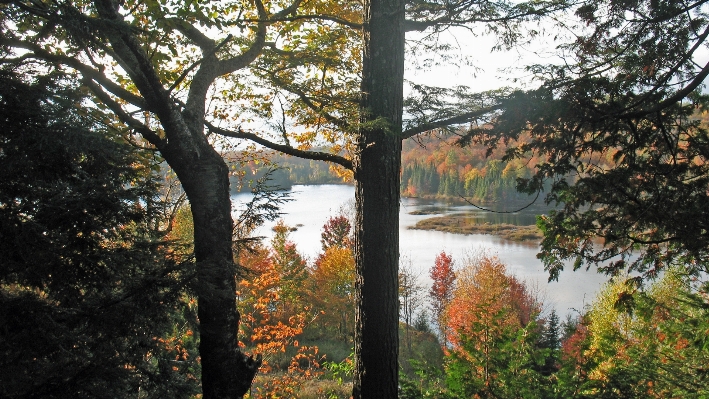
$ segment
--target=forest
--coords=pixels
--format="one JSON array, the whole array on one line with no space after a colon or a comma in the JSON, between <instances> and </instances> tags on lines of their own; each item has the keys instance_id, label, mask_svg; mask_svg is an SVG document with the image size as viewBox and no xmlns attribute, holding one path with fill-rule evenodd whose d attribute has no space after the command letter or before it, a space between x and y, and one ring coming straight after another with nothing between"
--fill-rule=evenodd
<instances>
[{"instance_id":1,"label":"forest","mask_svg":"<svg viewBox=\"0 0 709 399\"><path fill-rule=\"evenodd\" d=\"M7 0L0 7L0 398L382 398L707 398L709 354L709 189L709 96L706 92L709 1L587 0L373 0L81 1ZM432 285L424 287L399 256L399 210L401 195L462 197L481 204L542 201L551 209L538 217L539 257L552 281L565 269L593 268L608 276L608 283L586 308L561 318L548 308L542 294L510 273L494 254L482 252L457 260L442 251L428 273ZM281 189L293 182L322 182L333 176L355 184L355 215L334 214L322 229L322 252L312 261L302 258L280 207L288 198ZM474 79L482 70L466 52L482 49L540 56L502 69L509 85L483 91L456 83L437 88L414 73L452 67ZM254 199L237 212L231 204L232 192L248 187ZM269 242L254 235L258 225L279 220ZM291 162L291 170L277 168L278 160Z\"/></svg>"},{"instance_id":2,"label":"forest","mask_svg":"<svg viewBox=\"0 0 709 399\"><path fill-rule=\"evenodd\" d=\"M499 149L490 155L486 154L487 147L479 144L462 147L455 144L457 137L444 138L423 138L419 140L407 140L403 142L401 174L401 196L413 197L462 198L479 203L522 203L534 200L534 196L517 191L517 178L530 178L534 173L534 161L530 162L521 160L503 161L504 151ZM240 165L233 171L232 190L248 190L248 182L257 180L270 171L272 183L284 188L289 188L295 184L352 184L351 175L342 173L336 168L330 168L326 162L310 160L276 154L269 154L266 161L255 162L251 160ZM231 157L237 159L243 158L236 154Z\"/></svg>"},{"instance_id":3,"label":"forest","mask_svg":"<svg viewBox=\"0 0 709 399\"><path fill-rule=\"evenodd\" d=\"M264 154L262 159L247 159L241 154L226 154L226 158L231 158L239 161L235 162L231 174L230 187L233 192L249 191L255 182L267 175L271 185L284 189L288 189L297 184L352 184L351 176L343 175L335 169L330 167L326 162L284 156L277 153Z\"/></svg>"}]
</instances>

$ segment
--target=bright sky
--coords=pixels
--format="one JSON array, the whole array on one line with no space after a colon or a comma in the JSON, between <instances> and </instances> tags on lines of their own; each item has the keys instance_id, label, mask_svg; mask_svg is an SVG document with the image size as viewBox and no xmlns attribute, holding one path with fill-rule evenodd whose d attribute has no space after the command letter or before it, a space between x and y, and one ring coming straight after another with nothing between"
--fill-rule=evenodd
<instances>
[{"instance_id":1,"label":"bright sky","mask_svg":"<svg viewBox=\"0 0 709 399\"><path fill-rule=\"evenodd\" d=\"M474 36L469 32L460 29L441 34L441 39L456 46L452 53L459 57L467 60L471 66L458 66L442 61L441 64L424 69L412 68L411 55L407 53L406 79L418 83L430 86L449 87L460 85L465 85L470 87L472 91L477 92L497 89L504 86L530 88L529 74L523 70L526 65L537 63L546 64L559 59L548 55L553 52L556 45L550 41L541 38L528 46L521 46L508 51L491 51L495 44L495 38L489 35ZM416 33L408 33L407 39L416 37Z\"/></svg>"}]
</instances>

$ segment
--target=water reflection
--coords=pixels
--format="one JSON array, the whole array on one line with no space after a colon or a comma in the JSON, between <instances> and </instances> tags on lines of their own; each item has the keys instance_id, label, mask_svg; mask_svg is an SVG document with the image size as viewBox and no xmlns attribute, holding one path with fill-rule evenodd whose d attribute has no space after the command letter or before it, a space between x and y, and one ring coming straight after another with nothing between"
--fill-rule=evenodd
<instances>
[{"instance_id":1,"label":"water reflection","mask_svg":"<svg viewBox=\"0 0 709 399\"><path fill-rule=\"evenodd\" d=\"M572 272L568 266L561 274L558 282L547 283L548 274L544 271L541 263L536 257L538 246L507 242L491 235L463 235L434 231L414 230L408 229L421 219L462 212L477 223L507 223L521 225L535 224L537 209L510 214L500 214L480 211L470 205L412 198L404 198L401 202L400 225L400 253L403 260L409 262L419 274L422 283L431 284L427 272L433 264L437 254L444 250L460 265L472 251L485 250L500 257L507 265L510 272L546 293L546 303L555 308L562 317L574 309L581 309L592 300L606 278L593 270ZM299 227L290 235L301 253L312 260L321 251L320 230L330 216L335 215L343 206L347 208L354 198L354 187L342 185L322 185L318 186L294 186L291 195L293 200L282 207L283 218L288 225ZM243 193L232 197L236 210L251 198L249 193ZM258 229L256 234L271 238L273 222Z\"/></svg>"},{"instance_id":2,"label":"water reflection","mask_svg":"<svg viewBox=\"0 0 709 399\"><path fill-rule=\"evenodd\" d=\"M468 216L464 219L472 224L481 224L485 223L498 224L510 224L520 226L536 225L536 215L544 213L550 208L540 205L526 206L529 204L518 205L507 207L502 204L496 204L483 208L492 210L496 212L485 211L462 201L449 202L412 198L404 198L402 201L402 209L408 209L408 213L416 215L437 216L455 214L464 214ZM521 208L526 208L519 211L513 211Z\"/></svg>"}]
</instances>

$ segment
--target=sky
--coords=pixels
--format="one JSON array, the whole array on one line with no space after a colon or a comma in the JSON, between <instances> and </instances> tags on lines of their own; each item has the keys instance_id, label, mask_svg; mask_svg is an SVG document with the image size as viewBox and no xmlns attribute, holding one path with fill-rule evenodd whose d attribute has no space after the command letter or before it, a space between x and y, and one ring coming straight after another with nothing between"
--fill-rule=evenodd
<instances>
[{"instance_id":1,"label":"sky","mask_svg":"<svg viewBox=\"0 0 709 399\"><path fill-rule=\"evenodd\" d=\"M530 88L534 86L530 75L523 70L525 66L536 63L542 63L559 62L559 57L551 55L557 44L552 42L550 38L538 37L528 44L505 51L492 51L497 41L493 35L479 35L475 36L470 32L460 29L455 29L441 34L440 40L453 46L451 53L457 58L466 60L470 65L457 66L427 54L415 54L407 53L407 61L405 73L405 78L416 83L448 88L458 85L465 85L470 87L472 91L477 92L497 89L505 86L523 88ZM415 68L416 61L412 57L423 59L433 59L441 64L425 68ZM407 40L416 39L421 35L416 33L407 33Z\"/></svg>"}]
</instances>

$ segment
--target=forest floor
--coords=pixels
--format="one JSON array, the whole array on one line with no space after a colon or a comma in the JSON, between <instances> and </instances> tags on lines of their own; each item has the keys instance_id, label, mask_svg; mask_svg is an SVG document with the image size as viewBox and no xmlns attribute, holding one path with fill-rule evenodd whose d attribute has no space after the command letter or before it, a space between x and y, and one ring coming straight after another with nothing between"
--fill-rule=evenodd
<instances>
[{"instance_id":1,"label":"forest floor","mask_svg":"<svg viewBox=\"0 0 709 399\"><path fill-rule=\"evenodd\" d=\"M522 242L534 242L536 245L543 237L542 233L535 225L525 226L518 226L510 224L501 224L481 223L476 219L464 214L453 214L451 215L439 216L425 219L418 222L413 226L409 227L410 229L443 231L458 234L488 234L498 236L509 241Z\"/></svg>"}]
</instances>

